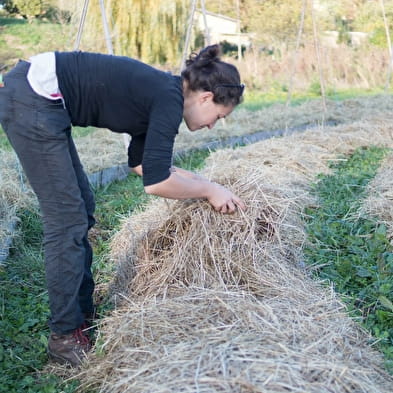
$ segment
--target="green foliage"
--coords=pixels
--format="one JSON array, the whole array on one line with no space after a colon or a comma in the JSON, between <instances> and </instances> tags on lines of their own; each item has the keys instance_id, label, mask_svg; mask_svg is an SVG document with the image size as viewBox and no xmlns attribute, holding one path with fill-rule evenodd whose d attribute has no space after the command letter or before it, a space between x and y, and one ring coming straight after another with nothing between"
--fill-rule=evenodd
<instances>
[{"instance_id":1,"label":"green foliage","mask_svg":"<svg viewBox=\"0 0 393 393\"><path fill-rule=\"evenodd\" d=\"M374 45L379 47L386 48L387 46L387 40L386 31L384 27L381 26L376 28L375 29L371 34L369 39L370 43ZM393 36L391 34L391 40L393 40Z\"/></svg>"},{"instance_id":2,"label":"green foliage","mask_svg":"<svg viewBox=\"0 0 393 393\"><path fill-rule=\"evenodd\" d=\"M27 20L0 16L0 64L1 72L4 72L16 63L18 59L27 59L31 56L41 52L57 50L70 50L72 27L69 25L63 25L56 23L50 23L43 20L35 19L29 22ZM6 65L6 69L2 68Z\"/></svg>"},{"instance_id":3,"label":"green foliage","mask_svg":"<svg viewBox=\"0 0 393 393\"><path fill-rule=\"evenodd\" d=\"M8 0L5 5L5 8L9 11L20 14L26 18L29 19L42 15L45 11L47 7L47 3L43 0L14 0L10 1Z\"/></svg>"},{"instance_id":4,"label":"green foliage","mask_svg":"<svg viewBox=\"0 0 393 393\"><path fill-rule=\"evenodd\" d=\"M350 157L333 166L334 173L330 175L321 175L314 187L314 192L319 200L317 207L309 208L305 211L309 244L305 251L306 260L317 269L320 278L333 282L337 291L342 294L354 316L360 319L363 324L379 341L379 345L386 356L388 366L393 369L393 309L391 301L393 297L393 249L386 235L386 227L367 217L357 216L367 184L373 178L386 151L380 148L359 149Z\"/></svg>"},{"instance_id":5,"label":"green foliage","mask_svg":"<svg viewBox=\"0 0 393 393\"><path fill-rule=\"evenodd\" d=\"M189 9L189 2L185 0L114 0L106 2L107 8L110 12L111 29L114 33L114 50L116 55L124 55L140 59L150 64L167 63L177 64L180 59L180 54L184 43ZM86 33L92 49L106 51L102 37L104 36L102 25L101 9L98 2L93 2L90 6L87 20Z\"/></svg>"},{"instance_id":6,"label":"green foliage","mask_svg":"<svg viewBox=\"0 0 393 393\"><path fill-rule=\"evenodd\" d=\"M0 329L1 333L0 340L0 393L18 393L22 392L35 393L55 393L61 391L62 382L55 376L38 372L47 362L46 348L48 329L47 325L48 309L48 301L44 283L44 272L41 243L42 237L42 228L37 211L27 210L20 213L21 223L21 235L16 241L15 245L16 249L8 259L6 267L0 267ZM76 389L68 389L67 392L71 393ZM76 387L75 382L68 387Z\"/></svg>"},{"instance_id":7,"label":"green foliage","mask_svg":"<svg viewBox=\"0 0 393 393\"><path fill-rule=\"evenodd\" d=\"M4 0L0 2L0 4L2 4L5 11L11 14L19 12L13 0Z\"/></svg>"},{"instance_id":8,"label":"green foliage","mask_svg":"<svg viewBox=\"0 0 393 393\"><path fill-rule=\"evenodd\" d=\"M0 124L0 149L3 150L9 151L12 149L10 144Z\"/></svg>"}]
</instances>

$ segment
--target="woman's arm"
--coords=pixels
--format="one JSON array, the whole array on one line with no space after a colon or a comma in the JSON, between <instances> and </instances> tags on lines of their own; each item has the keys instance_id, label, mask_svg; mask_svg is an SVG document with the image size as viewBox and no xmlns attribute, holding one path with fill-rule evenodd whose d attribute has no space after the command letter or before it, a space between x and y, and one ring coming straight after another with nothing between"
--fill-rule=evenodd
<instances>
[{"instance_id":1,"label":"woman's arm","mask_svg":"<svg viewBox=\"0 0 393 393\"><path fill-rule=\"evenodd\" d=\"M238 208L245 210L245 204L240 198L224 187L192 172L176 167L172 167L170 176L164 181L151 185L145 187L146 193L162 197L173 199L183 199L196 198L207 199L216 211L223 213L233 213ZM140 165L131 169L135 173L141 176L143 175L142 166Z\"/></svg>"},{"instance_id":2,"label":"woman's arm","mask_svg":"<svg viewBox=\"0 0 393 393\"><path fill-rule=\"evenodd\" d=\"M178 167L172 166L171 171L173 173L175 173L183 177L196 180L205 181L209 182L210 181L206 178L200 175L190 171Z\"/></svg>"},{"instance_id":3,"label":"woman's arm","mask_svg":"<svg viewBox=\"0 0 393 393\"><path fill-rule=\"evenodd\" d=\"M143 176L142 167L142 165L138 165L138 166L130 168L131 172L132 172L140 176Z\"/></svg>"},{"instance_id":4,"label":"woman's arm","mask_svg":"<svg viewBox=\"0 0 393 393\"><path fill-rule=\"evenodd\" d=\"M172 171L171 175L164 181L151 185L145 187L146 193L172 199L183 199L196 198L207 199L216 211L223 213L232 213L238 208L244 211L245 207L244 202L237 196L229 190L222 186L216 183L206 180L208 179L184 176Z\"/></svg>"}]
</instances>

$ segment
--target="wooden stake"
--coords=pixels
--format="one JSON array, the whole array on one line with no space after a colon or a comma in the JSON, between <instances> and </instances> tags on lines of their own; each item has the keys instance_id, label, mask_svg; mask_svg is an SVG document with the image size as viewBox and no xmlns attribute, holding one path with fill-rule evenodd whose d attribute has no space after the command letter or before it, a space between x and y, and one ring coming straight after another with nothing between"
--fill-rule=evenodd
<instances>
[{"instance_id":1,"label":"wooden stake","mask_svg":"<svg viewBox=\"0 0 393 393\"><path fill-rule=\"evenodd\" d=\"M393 68L393 56L392 45L390 37L390 31L386 15L384 0L380 0L381 7L384 23L387 41L388 48L389 52L389 59L390 59L386 82L385 87L385 93L386 93L390 86L390 82Z\"/></svg>"},{"instance_id":2,"label":"wooden stake","mask_svg":"<svg viewBox=\"0 0 393 393\"><path fill-rule=\"evenodd\" d=\"M302 10L301 15L300 23L297 37L295 50L292 62L292 68L289 81L288 91L286 104L287 108L290 105L293 86L293 79L295 74L297 61L297 57L300 45L301 39L303 33L305 16L307 7L307 0L303 0Z\"/></svg>"},{"instance_id":3,"label":"wooden stake","mask_svg":"<svg viewBox=\"0 0 393 393\"><path fill-rule=\"evenodd\" d=\"M314 0L310 0L311 2L311 14L313 27L314 43L317 60L320 81L322 100L324 112L323 119L323 124L324 122L324 115L326 114L327 110L326 101L325 84L323 74L321 57L320 52L318 33L317 28L317 24L314 9Z\"/></svg>"},{"instance_id":4,"label":"wooden stake","mask_svg":"<svg viewBox=\"0 0 393 393\"><path fill-rule=\"evenodd\" d=\"M192 32L193 22L194 24L194 19L196 4L196 0L191 0L191 5L190 14L189 18L187 31L186 36L185 45L184 45L182 57L180 65L180 72L184 67L188 51L188 49Z\"/></svg>"},{"instance_id":5,"label":"wooden stake","mask_svg":"<svg viewBox=\"0 0 393 393\"><path fill-rule=\"evenodd\" d=\"M205 46L207 46L211 44L211 40L209 28L207 22L206 14L205 1L203 0L201 0L201 7L203 16L205 31L204 35L205 41Z\"/></svg>"},{"instance_id":6,"label":"wooden stake","mask_svg":"<svg viewBox=\"0 0 393 393\"><path fill-rule=\"evenodd\" d=\"M78 29L76 41L74 46L74 50L76 51L79 50L81 39L85 22L87 12L89 3L89 0L85 0L84 2L84 6L83 7L80 21Z\"/></svg>"}]
</instances>

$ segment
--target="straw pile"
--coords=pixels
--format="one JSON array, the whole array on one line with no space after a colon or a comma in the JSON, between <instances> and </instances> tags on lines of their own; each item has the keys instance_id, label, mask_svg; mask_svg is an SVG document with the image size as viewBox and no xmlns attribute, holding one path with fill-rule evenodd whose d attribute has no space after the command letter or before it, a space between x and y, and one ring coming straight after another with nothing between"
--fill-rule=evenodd
<instances>
[{"instance_id":1,"label":"straw pile","mask_svg":"<svg viewBox=\"0 0 393 393\"><path fill-rule=\"evenodd\" d=\"M250 111L243 109L237 109L223 122L218 122L213 132L207 129L198 131L197 133L188 131L184 124L181 125L179 134L176 140L175 147L176 151L194 148L199 148L212 141L222 141L230 137L242 136L258 132L306 126L318 126L322 121L335 123L346 124L361 120L380 119L393 120L393 95L380 95L371 97L362 97L336 102L331 100L327 100L327 112L324 116L321 101L313 100L300 105L287 107L283 104L278 104L256 111ZM127 161L126 151L122 135L115 134L106 130L96 130L95 132L84 137L76 138L76 143L87 172L93 172L116 165L122 164Z\"/></svg>"},{"instance_id":2,"label":"straw pile","mask_svg":"<svg viewBox=\"0 0 393 393\"><path fill-rule=\"evenodd\" d=\"M364 202L360 213L370 215L376 218L378 222L383 223L386 227L388 236L393 244L393 179L392 175L393 171L393 154L390 154L384 161L375 177L368 186L367 192L368 196Z\"/></svg>"},{"instance_id":3,"label":"straw pile","mask_svg":"<svg viewBox=\"0 0 393 393\"><path fill-rule=\"evenodd\" d=\"M350 99L338 102L327 100L327 111L325 115L323 112L323 106L321 100L314 100L302 103L303 104L288 107L284 104L275 104L269 107L253 112L243 109L237 109L226 119L224 124L221 122L215 126L213 134L210 130L200 130L197 134L188 132L183 126L176 142L176 148L197 147L214 139L223 140L229 136L237 136L254 133L260 131L278 130L277 129L285 130L289 128L318 126L323 122L337 124L347 124L363 120L380 119L393 120L392 110L393 108L393 96L389 95L381 95L370 97L361 97L354 99Z\"/></svg>"},{"instance_id":4,"label":"straw pile","mask_svg":"<svg viewBox=\"0 0 393 393\"><path fill-rule=\"evenodd\" d=\"M207 392L275 393L286 392L317 393L338 392L391 393L391 379L381 370L379 357L371 352L365 341L365 335L354 326L332 294L302 280L289 275L287 287L281 287L281 296L274 296L261 300L240 292L191 291L186 295L170 299L139 303L130 302L106 321L103 348L108 355L89 360L93 363L86 372L83 389L98 388L100 392L123 393L152 392L156 393L187 392Z\"/></svg>"},{"instance_id":5,"label":"straw pile","mask_svg":"<svg viewBox=\"0 0 393 393\"><path fill-rule=\"evenodd\" d=\"M31 191L28 191L28 188L24 186L25 179L23 179L21 170L13 153L0 150L0 261L5 255L9 237L14 234L15 228L15 223L17 219L16 213L18 208L34 203L34 199Z\"/></svg>"},{"instance_id":6,"label":"straw pile","mask_svg":"<svg viewBox=\"0 0 393 393\"><path fill-rule=\"evenodd\" d=\"M93 354L88 365L78 377L82 379L82 391L97 387L100 392L122 393L133 392L303 392L328 393L349 392L390 393L393 379L384 372L381 358L368 344L370 339L345 313L344 307L331 290L313 281L308 275L301 258L302 245L306 241L300 216L304 206L314 202L307 192L309 182L317 173L329 171L327 160L360 146L376 144L393 146L393 125L381 123L359 124L261 142L241 149L220 151L210 157L204 174L229 187L246 201L247 212L226 216L214 212L204 201L154 201L146 210L127 219L112 243L113 258L120 266L114 285L122 300L117 311L103 322L100 333L101 354Z\"/></svg>"}]
</instances>

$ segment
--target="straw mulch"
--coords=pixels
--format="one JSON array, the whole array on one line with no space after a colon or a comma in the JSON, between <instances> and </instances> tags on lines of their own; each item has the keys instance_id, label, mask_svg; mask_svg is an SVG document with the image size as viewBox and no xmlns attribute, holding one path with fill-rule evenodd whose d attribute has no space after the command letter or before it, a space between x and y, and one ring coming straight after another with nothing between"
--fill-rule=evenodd
<instances>
[{"instance_id":1,"label":"straw mulch","mask_svg":"<svg viewBox=\"0 0 393 393\"><path fill-rule=\"evenodd\" d=\"M338 124L348 124L362 120L379 119L393 120L392 110L393 108L393 95L379 95L371 97L362 97L340 101L327 100L327 110L324 114L323 107L321 100L311 100L295 106L287 106L284 104L275 104L266 108L251 112L244 109L236 109L224 122L220 122L215 126L213 134L210 130L200 130L197 134L188 132L184 126L176 142L176 148L183 149L191 146L197 147L212 140L223 140L231 136L239 136L254 133L260 131L265 131L281 129L282 130L305 126L317 126L324 122Z\"/></svg>"},{"instance_id":2,"label":"straw mulch","mask_svg":"<svg viewBox=\"0 0 393 393\"><path fill-rule=\"evenodd\" d=\"M388 236L393 244L393 164L393 154L389 154L384 161L375 177L368 186L367 192L368 196L364 202L360 212L362 214L367 214L376 218L378 222L383 223L386 227Z\"/></svg>"},{"instance_id":3,"label":"straw mulch","mask_svg":"<svg viewBox=\"0 0 393 393\"><path fill-rule=\"evenodd\" d=\"M313 125L318 126L322 121L329 122L347 124L360 120L381 119L393 120L393 95L379 95L370 97L361 97L337 102L327 99L327 113L323 114L323 107L320 100L313 100L300 105L287 107L283 104L278 104L256 111L250 111L243 109L237 109L226 119L217 123L213 132L206 129L195 132L189 132L183 123L181 126L179 134L176 139L175 150L180 151L192 148L199 148L209 142L226 139L230 137L249 135L256 132L290 128ZM97 130L84 137L76 138L76 143L87 172L94 172L106 168L125 163L127 159L123 136L104 130Z\"/></svg>"},{"instance_id":4,"label":"straw mulch","mask_svg":"<svg viewBox=\"0 0 393 393\"><path fill-rule=\"evenodd\" d=\"M300 216L304 206L314 203L308 192L309 183L317 173L329 171L328 161L357 147L372 144L393 146L393 125L380 123L361 123L267 141L236 150L227 149L213 154L208 161L204 174L229 187L246 201L247 211L228 216L215 213L204 201L174 201L154 200L146 210L127 219L112 243L112 256L119 268L112 289L118 293L119 307L100 327L100 353L91 354L89 364L78 376L82 381L81 391L95 387L101 392L121 393L134 392L297 392L334 393L349 392L390 393L393 379L384 372L381 356L369 346L370 338L346 315L344 307L331 290L310 279L302 261L302 246L306 240Z\"/></svg>"},{"instance_id":5,"label":"straw mulch","mask_svg":"<svg viewBox=\"0 0 393 393\"><path fill-rule=\"evenodd\" d=\"M288 274L286 286L276 285L277 293L262 300L241 292L191 291L186 295L170 299L145 302L130 302L105 321L102 347L106 355L92 359L89 369L85 371L84 390L94 387L100 392L152 392L156 393L185 392L237 392L241 393L272 392L297 392L301 393L350 392L378 393L391 392L391 379L382 371L379 357L369 349L364 335L347 316L333 293L321 290L318 286Z\"/></svg>"},{"instance_id":6,"label":"straw mulch","mask_svg":"<svg viewBox=\"0 0 393 393\"><path fill-rule=\"evenodd\" d=\"M13 153L0 150L0 257L4 256L1 253L5 252L4 247L6 247L9 237L14 235L15 225L13 225L17 220L17 209L27 205L33 204L35 200L31 191L27 186L20 167L14 154Z\"/></svg>"}]
</instances>

